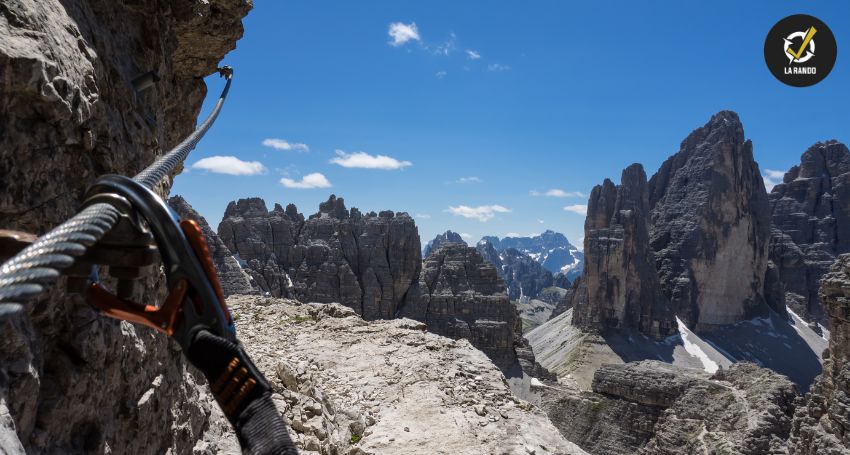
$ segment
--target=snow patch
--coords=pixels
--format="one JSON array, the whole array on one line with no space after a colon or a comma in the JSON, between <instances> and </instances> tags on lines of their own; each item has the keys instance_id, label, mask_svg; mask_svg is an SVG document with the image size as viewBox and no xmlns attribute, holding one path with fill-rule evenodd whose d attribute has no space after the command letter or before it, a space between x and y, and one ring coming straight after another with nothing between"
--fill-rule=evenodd
<instances>
[{"instance_id":1,"label":"snow patch","mask_svg":"<svg viewBox=\"0 0 850 455\"><path fill-rule=\"evenodd\" d=\"M691 336L696 337L677 316L676 318L678 328L685 350L692 356L700 360L703 365L704 370L709 373L715 373L719 368L718 364L709 358L709 356L697 345L693 343L690 339Z\"/></svg>"},{"instance_id":2,"label":"snow patch","mask_svg":"<svg viewBox=\"0 0 850 455\"><path fill-rule=\"evenodd\" d=\"M236 253L231 256L237 261L237 262L242 269L243 267L243 269L248 267L247 261L243 260L239 255L240 254Z\"/></svg>"}]
</instances>

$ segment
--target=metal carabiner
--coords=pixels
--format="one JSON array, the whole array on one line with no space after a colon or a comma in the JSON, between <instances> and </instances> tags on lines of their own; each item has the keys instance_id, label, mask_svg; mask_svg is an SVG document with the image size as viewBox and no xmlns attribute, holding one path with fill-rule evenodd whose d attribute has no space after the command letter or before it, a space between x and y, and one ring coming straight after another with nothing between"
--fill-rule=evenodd
<instances>
[{"instance_id":1,"label":"metal carabiner","mask_svg":"<svg viewBox=\"0 0 850 455\"><path fill-rule=\"evenodd\" d=\"M235 342L236 337L234 324L224 299L223 294L208 247L198 224L192 220L180 220L174 211L153 191L129 178L118 175L107 175L98 179L88 190L85 205L101 202L113 203L116 195L125 199L129 206L120 208L131 211L146 223L152 233L164 266L169 294L161 306L141 304L115 296L95 281L88 288L86 294L88 302L108 316L148 326L171 336L186 350L190 347L199 331L206 330L216 335Z\"/></svg>"}]
</instances>

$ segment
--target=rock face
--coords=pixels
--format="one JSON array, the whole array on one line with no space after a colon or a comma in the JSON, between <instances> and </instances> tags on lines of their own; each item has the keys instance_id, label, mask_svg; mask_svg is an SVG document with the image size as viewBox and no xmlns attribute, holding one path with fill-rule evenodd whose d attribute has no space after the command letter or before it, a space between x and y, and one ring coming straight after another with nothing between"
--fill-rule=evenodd
<instances>
[{"instance_id":1,"label":"rock face","mask_svg":"<svg viewBox=\"0 0 850 455\"><path fill-rule=\"evenodd\" d=\"M735 112L723 111L712 117L706 125L694 131L682 142L679 152L665 161L649 183L649 196L652 213L650 234L651 246L656 253L656 264L664 293L671 301L675 312L692 330L705 331L745 319L762 310L764 302L764 281L768 260L768 245L770 232L769 207L763 181L757 165L753 159L751 141L745 140L742 126Z\"/></svg>"},{"instance_id":2,"label":"rock face","mask_svg":"<svg viewBox=\"0 0 850 455\"><path fill-rule=\"evenodd\" d=\"M168 205L183 219L189 219L197 221L201 228L210 251L225 297L234 294L250 294L259 292L252 284L252 278L243 271L239 263L217 234L211 228L205 219L191 207L189 203L182 197L178 195L168 198Z\"/></svg>"},{"instance_id":3,"label":"rock face","mask_svg":"<svg viewBox=\"0 0 850 455\"><path fill-rule=\"evenodd\" d=\"M405 213L386 211L364 215L356 208L346 209L343 199L332 195L327 202L320 204L319 212L305 219L291 203L285 210L278 204L269 212L262 198L243 199L229 204L217 232L227 247L246 263L248 270L262 290L274 296L289 296L305 302L340 303L353 309L366 319L385 319L394 317L410 286L419 275L421 261L418 231L412 218Z\"/></svg>"},{"instance_id":4,"label":"rock face","mask_svg":"<svg viewBox=\"0 0 850 455\"><path fill-rule=\"evenodd\" d=\"M518 300L524 297L535 298L545 289L553 286L553 274L530 256L514 248L508 248L499 253L487 240L482 240L476 246L481 255L491 263L505 282L509 296L513 300Z\"/></svg>"},{"instance_id":5,"label":"rock face","mask_svg":"<svg viewBox=\"0 0 850 455\"><path fill-rule=\"evenodd\" d=\"M829 348L824 354L825 359L822 374L815 382L807 396L807 402L798 409L794 417L792 434L789 445L791 454L809 455L822 454L850 454L850 432L848 432L848 415L850 415L850 255L845 254L839 257L828 273L824 275L819 293L823 309L829 318L830 328Z\"/></svg>"},{"instance_id":6,"label":"rock face","mask_svg":"<svg viewBox=\"0 0 850 455\"><path fill-rule=\"evenodd\" d=\"M792 167L785 175L783 183L776 185L769 196L772 213L772 231L770 257L778 272L778 279L785 288L784 301L793 311L806 319L825 323L827 316L819 304L818 291L820 279L827 271L838 255L850 252L850 152L845 145L836 141L813 144L802 156L800 165Z\"/></svg>"},{"instance_id":7,"label":"rock face","mask_svg":"<svg viewBox=\"0 0 850 455\"><path fill-rule=\"evenodd\" d=\"M490 243L499 252L512 248L527 254L552 273L564 272L570 280L580 275L583 262L583 254L571 244L563 234L548 230L539 235L528 237L508 237L500 239L494 236L486 236L481 239Z\"/></svg>"},{"instance_id":8,"label":"rock face","mask_svg":"<svg viewBox=\"0 0 850 455\"><path fill-rule=\"evenodd\" d=\"M579 276L570 288L566 289L554 307L550 316L550 320L551 320L562 314L572 308L573 301L573 297L580 285L581 278Z\"/></svg>"},{"instance_id":9,"label":"rock face","mask_svg":"<svg viewBox=\"0 0 850 455\"><path fill-rule=\"evenodd\" d=\"M553 422L566 437L592 454L658 454L715 453L749 454L786 453L785 444L790 430L796 392L793 384L781 375L748 363L738 363L713 375L696 370L684 369L653 360L619 365L604 365L594 375L593 392L580 392L557 386L540 389L544 395L543 406Z\"/></svg>"},{"instance_id":10,"label":"rock face","mask_svg":"<svg viewBox=\"0 0 850 455\"><path fill-rule=\"evenodd\" d=\"M69 217L79 206L84 189L104 173L135 174L193 130L206 92L203 77L213 73L218 63L242 34L241 20L251 7L250 1L196 0L116 2L105 0L9 0L0 5L0 183L0 227L42 233ZM207 427L207 416L215 406L200 375L186 366L179 351L164 337L143 328L103 318L78 298L66 297L58 287L38 301L29 303L23 313L0 321L0 445L5 453L189 453ZM131 80L148 71L156 71L160 81L143 93L135 93ZM155 279L150 279L143 297L147 301L155 301Z\"/></svg>"},{"instance_id":11,"label":"rock face","mask_svg":"<svg viewBox=\"0 0 850 455\"><path fill-rule=\"evenodd\" d=\"M237 296L228 300L249 353L272 384L278 408L292 427L292 436L302 453L377 454L518 454L582 454L586 453L563 438L540 410L515 397L505 383L502 375L484 355L464 340L453 340L423 331L424 324L406 319L366 322L348 308L334 304L301 304L296 301L249 296ZM204 453L218 453L239 447L223 416L215 413L211 426L222 430L217 434L208 433Z\"/></svg>"},{"instance_id":12,"label":"rock face","mask_svg":"<svg viewBox=\"0 0 850 455\"><path fill-rule=\"evenodd\" d=\"M424 322L430 331L455 339L466 339L489 356L498 367L505 369L510 367L517 361L514 345L521 332L518 328L519 318L505 290L504 282L499 278L495 268L481 256L475 248L448 242L431 254L424 262L419 280L411 288L399 315Z\"/></svg>"},{"instance_id":13,"label":"rock face","mask_svg":"<svg viewBox=\"0 0 850 455\"><path fill-rule=\"evenodd\" d=\"M565 274L559 272L554 275L553 280L553 285L565 289L571 288L571 283Z\"/></svg>"},{"instance_id":14,"label":"rock face","mask_svg":"<svg viewBox=\"0 0 850 455\"><path fill-rule=\"evenodd\" d=\"M623 171L620 185L616 186L608 179L593 189L588 204L588 212L585 224L585 263L583 275L572 299L573 315L573 324L587 330L602 331L611 328L623 328L636 329L647 335L657 339L676 333L676 324L669 302L662 293L653 261L654 257L649 245L649 205L646 176L641 165L634 164Z\"/></svg>"},{"instance_id":15,"label":"rock face","mask_svg":"<svg viewBox=\"0 0 850 455\"><path fill-rule=\"evenodd\" d=\"M432 252L437 250L442 245L446 243L455 243L467 245L461 236L461 235L450 230L449 230L444 233L437 236L434 239L427 243L423 251L423 258L427 258Z\"/></svg>"}]
</instances>

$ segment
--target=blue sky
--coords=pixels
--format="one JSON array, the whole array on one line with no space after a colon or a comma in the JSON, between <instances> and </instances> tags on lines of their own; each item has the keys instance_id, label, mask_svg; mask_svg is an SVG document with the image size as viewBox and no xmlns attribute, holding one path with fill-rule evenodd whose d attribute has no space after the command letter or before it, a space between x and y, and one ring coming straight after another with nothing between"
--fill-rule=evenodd
<instances>
[{"instance_id":1,"label":"blue sky","mask_svg":"<svg viewBox=\"0 0 850 455\"><path fill-rule=\"evenodd\" d=\"M390 209L413 214L424 242L448 228L468 235L472 241L485 235L530 234L549 229L560 231L581 248L584 217L580 212L592 187L608 177L618 183L622 168L639 161L651 176L691 130L704 124L717 110L732 109L739 113L761 169L786 171L816 141L834 138L850 142L850 1L691 2L434 1L413 3L396 1L336 2L255 0L255 8L244 21L246 35L223 61L236 69L232 92L217 123L187 161L187 171L177 177L172 194L182 194L215 228L229 200L260 195L269 204L294 202L303 213L311 215L332 192L364 211ZM763 57L764 36L776 21L796 12L814 15L831 27L838 43L838 60L830 76L815 86L799 89L783 85L768 72ZM209 96L201 115L206 115L223 82L215 76L208 78Z\"/></svg>"}]
</instances>

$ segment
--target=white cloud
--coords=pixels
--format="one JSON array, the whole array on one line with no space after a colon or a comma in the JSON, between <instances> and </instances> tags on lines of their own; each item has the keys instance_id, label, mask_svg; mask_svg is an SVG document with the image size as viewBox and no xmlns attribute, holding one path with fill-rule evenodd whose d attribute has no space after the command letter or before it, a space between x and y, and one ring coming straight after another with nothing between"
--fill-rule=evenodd
<instances>
[{"instance_id":1,"label":"white cloud","mask_svg":"<svg viewBox=\"0 0 850 455\"><path fill-rule=\"evenodd\" d=\"M266 173L266 169L260 162L254 161L243 161L233 156L214 156L200 159L192 165L192 169L200 169L215 173L231 175L254 175Z\"/></svg>"},{"instance_id":2,"label":"white cloud","mask_svg":"<svg viewBox=\"0 0 850 455\"><path fill-rule=\"evenodd\" d=\"M504 237L511 237L515 238L517 237L521 237L523 236L519 233L515 232L507 232Z\"/></svg>"},{"instance_id":3,"label":"white cloud","mask_svg":"<svg viewBox=\"0 0 850 455\"><path fill-rule=\"evenodd\" d=\"M415 41L421 41L417 25L413 22L406 24L399 22L394 22L389 25L388 34L391 38L390 45L395 47L399 47L412 40Z\"/></svg>"},{"instance_id":4,"label":"white cloud","mask_svg":"<svg viewBox=\"0 0 850 455\"><path fill-rule=\"evenodd\" d=\"M532 191L529 193L533 196L542 196L564 198L579 197L583 198L588 196L582 192L576 191L568 192L564 190L555 188L556 189L550 189L544 192Z\"/></svg>"},{"instance_id":5,"label":"white cloud","mask_svg":"<svg viewBox=\"0 0 850 455\"><path fill-rule=\"evenodd\" d=\"M487 70L493 72L502 72L511 70L510 66L497 63L493 63L493 64L488 65Z\"/></svg>"},{"instance_id":6,"label":"white cloud","mask_svg":"<svg viewBox=\"0 0 850 455\"><path fill-rule=\"evenodd\" d=\"M426 219L430 219L431 217L431 215L430 214L418 213L416 215L415 213L415 218Z\"/></svg>"},{"instance_id":7,"label":"white cloud","mask_svg":"<svg viewBox=\"0 0 850 455\"><path fill-rule=\"evenodd\" d=\"M468 59L472 60L476 60L481 58L481 55L476 51L471 49L467 49L466 51Z\"/></svg>"},{"instance_id":8,"label":"white cloud","mask_svg":"<svg viewBox=\"0 0 850 455\"><path fill-rule=\"evenodd\" d=\"M456 36L454 33L450 33L449 38L443 43L436 46L430 49L433 54L437 56L447 56L455 51L456 47Z\"/></svg>"},{"instance_id":9,"label":"white cloud","mask_svg":"<svg viewBox=\"0 0 850 455\"><path fill-rule=\"evenodd\" d=\"M472 207L461 205L459 206L450 206L446 211L454 215L466 218L476 219L482 222L486 222L494 218L496 213L509 213L511 210L500 205L487 205Z\"/></svg>"},{"instance_id":10,"label":"white cloud","mask_svg":"<svg viewBox=\"0 0 850 455\"><path fill-rule=\"evenodd\" d=\"M582 215L586 215L587 213L587 205L577 204L573 205L569 205L562 208L566 211L571 212Z\"/></svg>"},{"instance_id":11,"label":"white cloud","mask_svg":"<svg viewBox=\"0 0 850 455\"><path fill-rule=\"evenodd\" d=\"M472 235L468 233L460 233L461 238L468 240L472 239Z\"/></svg>"},{"instance_id":12,"label":"white cloud","mask_svg":"<svg viewBox=\"0 0 850 455\"><path fill-rule=\"evenodd\" d=\"M287 188L300 189L327 188L331 187L332 185L324 175L320 173L311 173L306 175L299 181L289 178L281 178L280 183Z\"/></svg>"},{"instance_id":13,"label":"white cloud","mask_svg":"<svg viewBox=\"0 0 850 455\"><path fill-rule=\"evenodd\" d=\"M436 71L435 76L439 79L443 79L447 74L447 72L442 70L437 72Z\"/></svg>"},{"instance_id":14,"label":"white cloud","mask_svg":"<svg viewBox=\"0 0 850 455\"><path fill-rule=\"evenodd\" d=\"M783 182L785 172L781 171L768 169L764 169L763 176L763 180L767 191L769 192L778 184Z\"/></svg>"},{"instance_id":15,"label":"white cloud","mask_svg":"<svg viewBox=\"0 0 850 455\"><path fill-rule=\"evenodd\" d=\"M361 152L347 153L341 150L336 150L337 157L330 160L330 163L339 165L348 168L361 168L391 170L402 169L413 164L409 161L400 161L394 158L384 155L371 155L365 152Z\"/></svg>"},{"instance_id":16,"label":"white cloud","mask_svg":"<svg viewBox=\"0 0 850 455\"><path fill-rule=\"evenodd\" d=\"M537 219L537 221L539 224L543 224L546 222L542 219Z\"/></svg>"},{"instance_id":17,"label":"white cloud","mask_svg":"<svg viewBox=\"0 0 850 455\"><path fill-rule=\"evenodd\" d=\"M282 139L274 138L268 138L263 141L262 145L278 150L291 151L304 152L308 152L309 148L306 144L302 143L291 143L286 140Z\"/></svg>"},{"instance_id":18,"label":"white cloud","mask_svg":"<svg viewBox=\"0 0 850 455\"><path fill-rule=\"evenodd\" d=\"M469 183L481 183L482 181L483 180L476 176L470 176L466 177L462 177L457 180L456 183L464 184Z\"/></svg>"}]
</instances>

